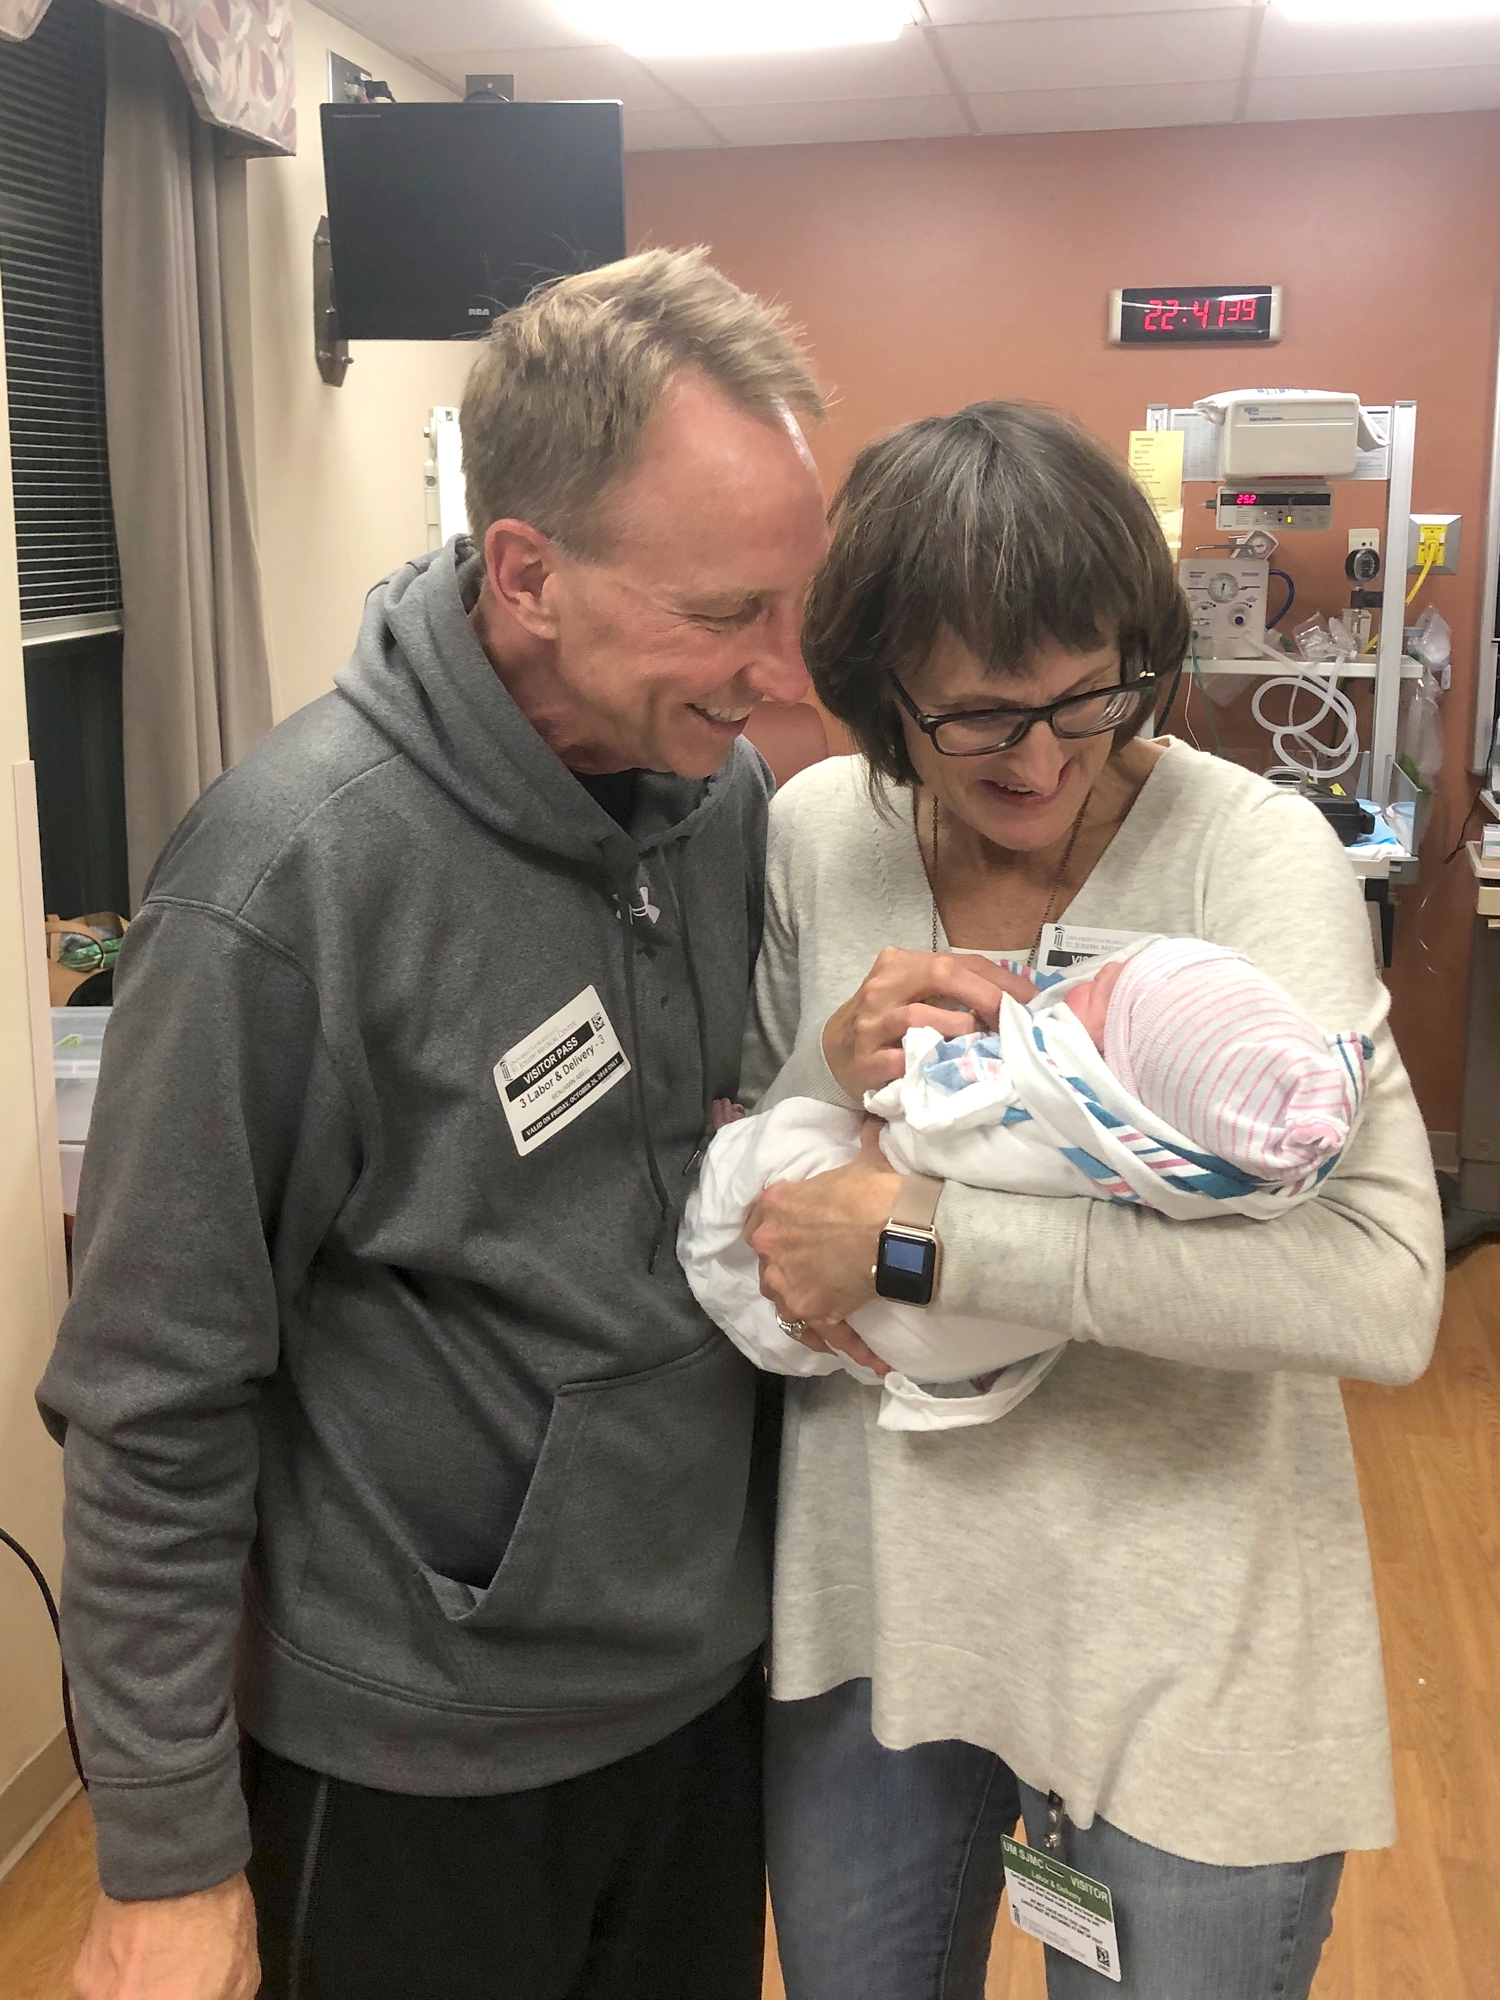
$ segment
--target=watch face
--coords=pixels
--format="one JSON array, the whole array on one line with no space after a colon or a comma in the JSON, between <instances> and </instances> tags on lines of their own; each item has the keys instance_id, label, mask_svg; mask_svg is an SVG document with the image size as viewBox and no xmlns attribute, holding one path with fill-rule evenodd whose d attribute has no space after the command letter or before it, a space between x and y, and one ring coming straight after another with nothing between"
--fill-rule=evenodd
<instances>
[{"instance_id":1,"label":"watch face","mask_svg":"<svg viewBox=\"0 0 1500 2000\"><path fill-rule=\"evenodd\" d=\"M876 1290L880 1296L916 1305L930 1304L934 1289L937 1259L937 1244L930 1238L888 1229L881 1235L875 1275Z\"/></svg>"}]
</instances>

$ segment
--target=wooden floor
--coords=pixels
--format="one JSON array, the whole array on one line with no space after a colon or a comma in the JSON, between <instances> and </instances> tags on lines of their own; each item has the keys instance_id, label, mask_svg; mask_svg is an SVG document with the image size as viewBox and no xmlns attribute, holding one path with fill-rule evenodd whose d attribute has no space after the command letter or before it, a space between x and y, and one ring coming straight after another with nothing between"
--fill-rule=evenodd
<instances>
[{"instance_id":1,"label":"wooden floor","mask_svg":"<svg viewBox=\"0 0 1500 2000\"><path fill-rule=\"evenodd\" d=\"M1314 1990L1315 2000L1500 2000L1500 1242L1470 1250L1450 1271L1446 1313L1434 1365L1420 1383L1398 1391L1350 1384L1346 1396L1369 1526L1386 1653L1402 1837L1390 1852L1350 1857L1333 1932ZM80 1798L67 1809L0 1886L0 2000L70 2000L67 1973L94 1889L88 1808ZM988 2000L1045 2000L1040 1950L1001 1919L987 1989ZM784 2000L774 1963L765 1983L767 2000Z\"/></svg>"},{"instance_id":2,"label":"wooden floor","mask_svg":"<svg viewBox=\"0 0 1500 2000\"><path fill-rule=\"evenodd\" d=\"M72 1989L67 1973L84 1931L95 1890L92 1826L85 1799L77 1796L0 1884L0 2000L70 2000Z\"/></svg>"}]
</instances>

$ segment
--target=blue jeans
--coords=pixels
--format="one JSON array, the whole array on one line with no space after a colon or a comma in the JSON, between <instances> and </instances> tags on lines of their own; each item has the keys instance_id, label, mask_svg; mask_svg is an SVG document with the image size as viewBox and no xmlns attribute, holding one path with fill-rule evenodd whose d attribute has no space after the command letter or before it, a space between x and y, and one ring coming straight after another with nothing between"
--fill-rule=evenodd
<instances>
[{"instance_id":1,"label":"blue jeans","mask_svg":"<svg viewBox=\"0 0 1500 2000\"><path fill-rule=\"evenodd\" d=\"M980 2000L1004 1878L1001 1840L1024 1814L1028 1840L1040 1846L1046 1831L1046 1797L1021 1783L997 1755L958 1740L935 1741L897 1752L882 1747L871 1733L870 1683L861 1679L809 1700L769 1703L767 1730L767 1845L773 1907L788 2000ZM1062 1858L1112 1890L1123 1975L1120 1985L1048 1947L1048 2000L1306 2000L1332 1917L1344 1857L1338 1853L1284 1866L1218 1867L1180 1859L1097 1820L1086 1832L1067 1825Z\"/></svg>"}]
</instances>

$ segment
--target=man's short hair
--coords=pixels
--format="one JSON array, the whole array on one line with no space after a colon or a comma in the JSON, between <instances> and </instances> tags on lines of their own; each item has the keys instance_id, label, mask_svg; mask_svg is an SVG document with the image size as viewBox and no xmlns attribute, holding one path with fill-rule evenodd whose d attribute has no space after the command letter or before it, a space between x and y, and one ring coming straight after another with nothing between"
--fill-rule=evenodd
<instances>
[{"instance_id":1,"label":"man's short hair","mask_svg":"<svg viewBox=\"0 0 1500 2000\"><path fill-rule=\"evenodd\" d=\"M686 367L699 370L738 406L775 424L787 410L808 421L825 414L823 398L783 311L738 288L697 250L654 250L541 287L522 305L498 318L470 373L460 412L469 524L477 538L497 519L521 519L579 556L597 555L605 543L600 502L634 464L648 423L674 376Z\"/></svg>"},{"instance_id":2,"label":"man's short hair","mask_svg":"<svg viewBox=\"0 0 1500 2000\"><path fill-rule=\"evenodd\" d=\"M1176 674L1188 651L1192 624L1172 560L1150 505L1120 459L1067 415L1039 406L988 400L949 416L915 421L863 447L833 504L831 550L812 588L802 640L816 693L849 731L874 772L901 785L916 782L891 681L919 671L946 628L998 678L1025 678L1039 650L1050 642L1083 654L1117 641L1126 673ZM1145 725L1145 713L1116 742Z\"/></svg>"}]
</instances>

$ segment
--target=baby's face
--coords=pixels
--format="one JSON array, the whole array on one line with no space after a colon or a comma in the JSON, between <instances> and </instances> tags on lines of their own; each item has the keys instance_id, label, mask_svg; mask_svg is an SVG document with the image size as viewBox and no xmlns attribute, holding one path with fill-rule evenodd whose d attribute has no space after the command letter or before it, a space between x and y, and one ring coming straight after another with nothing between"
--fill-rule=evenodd
<instances>
[{"instance_id":1,"label":"baby's face","mask_svg":"<svg viewBox=\"0 0 1500 2000\"><path fill-rule=\"evenodd\" d=\"M1074 987L1065 995L1065 1003L1075 1014L1101 1052L1104 1046L1105 1024L1111 999L1123 968L1122 962L1116 961L1105 966L1093 978Z\"/></svg>"}]
</instances>

